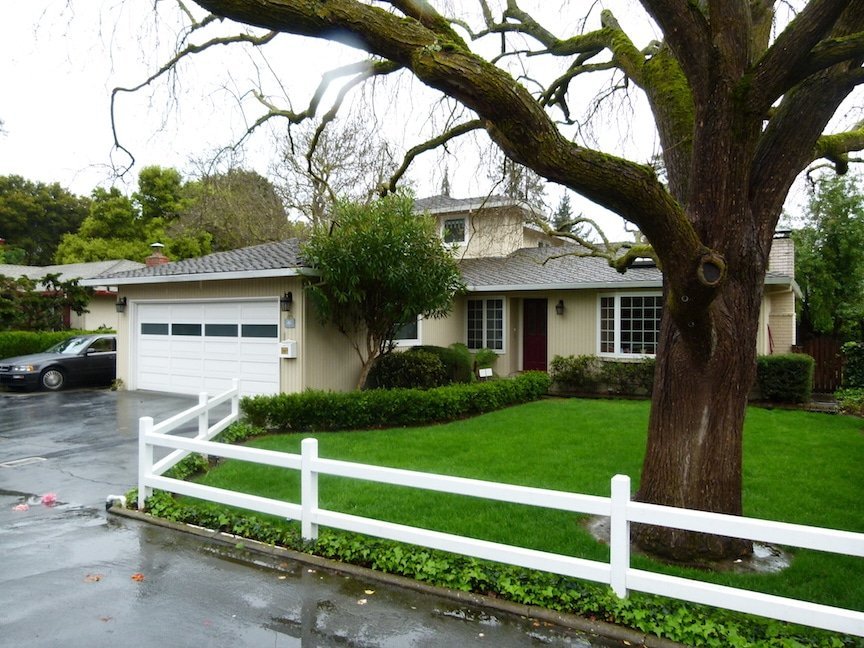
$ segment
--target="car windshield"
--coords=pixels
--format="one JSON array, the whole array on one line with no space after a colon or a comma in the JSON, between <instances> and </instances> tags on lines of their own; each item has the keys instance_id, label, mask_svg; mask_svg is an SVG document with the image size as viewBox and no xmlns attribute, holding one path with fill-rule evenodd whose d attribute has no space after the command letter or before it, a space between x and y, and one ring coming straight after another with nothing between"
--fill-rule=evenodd
<instances>
[{"instance_id":1,"label":"car windshield","mask_svg":"<svg viewBox=\"0 0 864 648\"><path fill-rule=\"evenodd\" d=\"M87 346L88 338L77 337L73 337L58 343L49 348L45 353L57 353L67 355L77 355Z\"/></svg>"}]
</instances>

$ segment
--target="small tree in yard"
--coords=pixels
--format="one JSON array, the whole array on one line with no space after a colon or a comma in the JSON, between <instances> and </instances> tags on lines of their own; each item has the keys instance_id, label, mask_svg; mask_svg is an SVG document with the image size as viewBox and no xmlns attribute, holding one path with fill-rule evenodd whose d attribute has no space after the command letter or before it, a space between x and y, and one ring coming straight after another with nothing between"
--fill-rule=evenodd
<instances>
[{"instance_id":1,"label":"small tree in yard","mask_svg":"<svg viewBox=\"0 0 864 648\"><path fill-rule=\"evenodd\" d=\"M417 317L441 317L449 312L453 297L463 287L456 263L437 235L433 218L413 213L413 199L396 193L367 204L340 202L334 207L332 227L318 227L303 248L306 261L320 273L318 281L308 287L308 293L318 308L322 321L332 324L349 339L362 364L356 387L362 388L375 359L393 350L395 336L399 329Z\"/></svg>"}]
</instances>

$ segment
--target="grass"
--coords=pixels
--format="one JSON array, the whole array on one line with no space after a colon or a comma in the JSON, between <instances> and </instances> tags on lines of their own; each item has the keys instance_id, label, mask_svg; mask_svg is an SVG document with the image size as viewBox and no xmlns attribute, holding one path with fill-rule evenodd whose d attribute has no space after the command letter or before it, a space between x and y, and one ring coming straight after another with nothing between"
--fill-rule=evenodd
<instances>
[{"instance_id":1,"label":"grass","mask_svg":"<svg viewBox=\"0 0 864 648\"><path fill-rule=\"evenodd\" d=\"M319 439L319 455L323 457L567 491L609 496L609 478L618 473L630 475L636 489L644 451L648 404L642 401L544 400L459 422L419 428L258 437L250 446L297 453L302 437L313 436ZM752 409L747 412L744 445L744 513L752 517L864 532L864 471L860 470L864 452L864 422L856 418L782 410ZM324 508L400 523L597 560L608 560L608 547L595 541L583 527L581 515L324 476L320 479L320 504ZM864 611L864 583L861 560L819 552L793 549L794 559L790 568L775 574L710 573L665 565L643 556L633 556L633 566ZM299 474L289 471L230 460L201 478L205 484L292 501L299 501Z\"/></svg>"}]
</instances>

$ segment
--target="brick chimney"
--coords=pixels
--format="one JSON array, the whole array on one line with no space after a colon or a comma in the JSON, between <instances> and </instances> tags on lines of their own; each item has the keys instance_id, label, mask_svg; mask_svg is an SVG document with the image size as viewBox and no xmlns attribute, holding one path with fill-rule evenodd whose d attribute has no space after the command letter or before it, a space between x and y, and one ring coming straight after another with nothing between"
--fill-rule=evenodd
<instances>
[{"instance_id":1,"label":"brick chimney","mask_svg":"<svg viewBox=\"0 0 864 648\"><path fill-rule=\"evenodd\" d=\"M150 248L153 250L152 254L145 259L145 264L147 267L151 267L169 263L170 259L163 254L162 250L165 246L159 242L151 244Z\"/></svg>"},{"instance_id":2,"label":"brick chimney","mask_svg":"<svg viewBox=\"0 0 864 648\"><path fill-rule=\"evenodd\" d=\"M791 231L787 230L779 230L775 232L769 257L768 271L794 278L795 258L794 243L791 237Z\"/></svg>"}]
</instances>

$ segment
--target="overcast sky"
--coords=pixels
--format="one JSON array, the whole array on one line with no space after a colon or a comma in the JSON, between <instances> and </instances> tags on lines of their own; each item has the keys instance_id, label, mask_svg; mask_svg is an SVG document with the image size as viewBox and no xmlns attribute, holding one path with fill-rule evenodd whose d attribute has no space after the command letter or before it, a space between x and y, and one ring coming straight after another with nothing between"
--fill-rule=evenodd
<instances>
[{"instance_id":1,"label":"overcast sky","mask_svg":"<svg viewBox=\"0 0 864 648\"><path fill-rule=\"evenodd\" d=\"M116 113L119 138L135 155L136 165L125 180L118 180L114 172L130 161L114 148L109 108L112 87L137 85L171 56L176 35L154 24L152 2L103 0L31 0L6 4L0 24L0 118L5 132L0 135L0 175L17 174L36 181L59 182L77 194L88 194L94 187L117 184L129 191L143 165L173 166L189 174L194 169L193 160L209 158L215 150L234 141L257 115L254 101L237 98L258 80L273 94L285 93L295 98L310 93L322 72L336 64L358 60L359 56L348 49L331 43L279 36L277 55L269 57L270 69L247 48L224 48L196 58L183 66L172 87L160 82L153 89L119 97ZM407 132L404 123L417 124L424 105L416 83L402 88L396 100L377 109L378 124L388 124L392 135L403 138L408 146L418 143ZM626 154L644 161L650 157L654 143L651 127L637 133L627 126L626 113L618 123L612 114L603 135L625 142ZM453 196L483 195L490 183L469 162L462 166L459 152L448 164ZM272 132L265 129L250 140L244 164L265 174L276 153ZM420 196L439 192L441 162L428 153L411 173ZM613 237L623 236L619 217L600 218ZM586 202L575 206L590 216L600 215L603 210ZM626 22L632 0L616 0L622 4L617 15ZM551 187L547 201L554 209L562 189ZM295 101L294 110L303 108L303 101Z\"/></svg>"}]
</instances>

